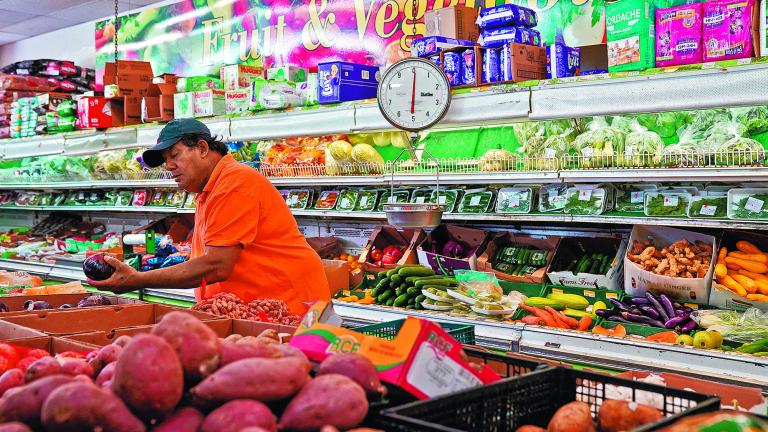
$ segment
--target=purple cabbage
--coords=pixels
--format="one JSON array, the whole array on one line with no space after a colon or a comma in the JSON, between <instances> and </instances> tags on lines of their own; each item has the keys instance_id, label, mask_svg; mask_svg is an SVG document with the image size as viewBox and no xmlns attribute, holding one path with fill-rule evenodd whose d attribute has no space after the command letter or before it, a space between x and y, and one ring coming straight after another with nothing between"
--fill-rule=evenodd
<instances>
[{"instance_id":1,"label":"purple cabbage","mask_svg":"<svg viewBox=\"0 0 768 432\"><path fill-rule=\"evenodd\" d=\"M46 301L33 301L27 305L25 304L26 305L25 310L29 311L38 310L42 310L53 309L52 305Z\"/></svg>"},{"instance_id":2,"label":"purple cabbage","mask_svg":"<svg viewBox=\"0 0 768 432\"><path fill-rule=\"evenodd\" d=\"M103 306L107 306L112 304L109 298L103 295L93 294L95 295L90 295L85 297L77 303L77 308L88 307Z\"/></svg>"}]
</instances>

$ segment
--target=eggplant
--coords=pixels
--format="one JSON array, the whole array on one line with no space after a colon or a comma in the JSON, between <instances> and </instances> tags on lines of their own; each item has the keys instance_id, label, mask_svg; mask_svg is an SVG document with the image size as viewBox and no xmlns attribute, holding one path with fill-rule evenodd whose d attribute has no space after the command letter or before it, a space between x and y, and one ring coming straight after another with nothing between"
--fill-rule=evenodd
<instances>
[{"instance_id":1,"label":"eggplant","mask_svg":"<svg viewBox=\"0 0 768 432\"><path fill-rule=\"evenodd\" d=\"M594 312L597 316L609 319L615 315L616 315L616 312L612 310L604 309L599 309Z\"/></svg>"},{"instance_id":2,"label":"eggplant","mask_svg":"<svg viewBox=\"0 0 768 432\"><path fill-rule=\"evenodd\" d=\"M647 299L643 297L634 297L629 300L634 304L639 306L642 305L648 305L649 303L648 299Z\"/></svg>"},{"instance_id":3,"label":"eggplant","mask_svg":"<svg viewBox=\"0 0 768 432\"><path fill-rule=\"evenodd\" d=\"M467 251L463 244L459 242L452 240L448 240L443 246L441 251L443 256L447 256L453 258L465 258L467 255Z\"/></svg>"},{"instance_id":4,"label":"eggplant","mask_svg":"<svg viewBox=\"0 0 768 432\"><path fill-rule=\"evenodd\" d=\"M679 309L683 308L683 307L680 303L676 302L673 302L673 305L676 310Z\"/></svg>"},{"instance_id":5,"label":"eggplant","mask_svg":"<svg viewBox=\"0 0 768 432\"><path fill-rule=\"evenodd\" d=\"M615 315L608 318L606 318L610 321L619 322L629 324L636 324L638 323L632 322L624 318L620 315Z\"/></svg>"},{"instance_id":6,"label":"eggplant","mask_svg":"<svg viewBox=\"0 0 768 432\"><path fill-rule=\"evenodd\" d=\"M36 310L42 310L53 309L52 305L46 301L33 301L32 303L28 305L25 309L29 311Z\"/></svg>"},{"instance_id":7,"label":"eggplant","mask_svg":"<svg viewBox=\"0 0 768 432\"><path fill-rule=\"evenodd\" d=\"M689 319L690 315L690 313L684 315L678 316L677 315L671 318L664 323L664 327L668 329L672 329L677 327L682 323Z\"/></svg>"},{"instance_id":8,"label":"eggplant","mask_svg":"<svg viewBox=\"0 0 768 432\"><path fill-rule=\"evenodd\" d=\"M108 264L104 259L104 253L100 253L88 257L83 263L83 270L87 278L97 281L107 280L115 272L115 268Z\"/></svg>"},{"instance_id":9,"label":"eggplant","mask_svg":"<svg viewBox=\"0 0 768 432\"><path fill-rule=\"evenodd\" d=\"M652 307L648 305L643 305L645 306L640 306L640 310L647 316L654 319L659 320L660 318L660 314Z\"/></svg>"},{"instance_id":10,"label":"eggplant","mask_svg":"<svg viewBox=\"0 0 768 432\"><path fill-rule=\"evenodd\" d=\"M661 321L665 322L669 320L670 318L666 313L665 309L661 305L651 292L646 292L645 296L649 300L649 304L660 314ZM659 327L663 327L663 324Z\"/></svg>"},{"instance_id":11,"label":"eggplant","mask_svg":"<svg viewBox=\"0 0 768 432\"><path fill-rule=\"evenodd\" d=\"M696 322L692 320L683 323L679 330L682 333L688 333L694 330L697 326Z\"/></svg>"},{"instance_id":12,"label":"eggplant","mask_svg":"<svg viewBox=\"0 0 768 432\"><path fill-rule=\"evenodd\" d=\"M646 324L651 326L663 328L664 324L661 322L652 318L642 315L633 314L626 312L622 312L621 315L623 318L634 323Z\"/></svg>"},{"instance_id":13,"label":"eggplant","mask_svg":"<svg viewBox=\"0 0 768 432\"><path fill-rule=\"evenodd\" d=\"M613 298L608 299L612 305L618 310L625 312L630 312L630 309L623 303Z\"/></svg>"},{"instance_id":14,"label":"eggplant","mask_svg":"<svg viewBox=\"0 0 768 432\"><path fill-rule=\"evenodd\" d=\"M670 318L675 316L675 309L673 304L670 298L665 294L660 294L659 297L659 301L661 305L666 313Z\"/></svg>"},{"instance_id":15,"label":"eggplant","mask_svg":"<svg viewBox=\"0 0 768 432\"><path fill-rule=\"evenodd\" d=\"M8 307L4 302L0 302L0 312L10 312L9 308Z\"/></svg>"}]
</instances>

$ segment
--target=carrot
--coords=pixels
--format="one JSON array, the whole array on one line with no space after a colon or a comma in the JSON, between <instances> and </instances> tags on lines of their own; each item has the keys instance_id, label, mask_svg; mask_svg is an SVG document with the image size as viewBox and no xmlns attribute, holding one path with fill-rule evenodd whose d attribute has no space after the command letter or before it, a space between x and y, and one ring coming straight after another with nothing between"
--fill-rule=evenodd
<instances>
[{"instance_id":1,"label":"carrot","mask_svg":"<svg viewBox=\"0 0 768 432\"><path fill-rule=\"evenodd\" d=\"M606 336L611 334L609 330L599 325L594 326L591 333L599 335L604 335Z\"/></svg>"},{"instance_id":2,"label":"carrot","mask_svg":"<svg viewBox=\"0 0 768 432\"><path fill-rule=\"evenodd\" d=\"M743 297L747 296L747 292L745 288L730 276L726 275L722 280L723 285L730 290Z\"/></svg>"},{"instance_id":3,"label":"carrot","mask_svg":"<svg viewBox=\"0 0 768 432\"><path fill-rule=\"evenodd\" d=\"M768 264L768 256L762 253L758 254L750 254L739 252L732 252L727 256L729 257L742 259L750 261L753 261L765 264Z\"/></svg>"},{"instance_id":4,"label":"carrot","mask_svg":"<svg viewBox=\"0 0 768 432\"><path fill-rule=\"evenodd\" d=\"M551 307L547 306L544 310L553 317L557 327L565 329L570 329L570 327L562 321L557 313L553 313L557 311L554 311Z\"/></svg>"},{"instance_id":5,"label":"carrot","mask_svg":"<svg viewBox=\"0 0 768 432\"><path fill-rule=\"evenodd\" d=\"M751 279L756 281L761 280L767 282L768 282L768 277L767 275L755 273L742 269L743 270L738 270L738 273L748 277Z\"/></svg>"},{"instance_id":6,"label":"carrot","mask_svg":"<svg viewBox=\"0 0 768 432\"><path fill-rule=\"evenodd\" d=\"M764 263L729 256L725 258L726 264L734 264L748 271L756 273L764 273L768 272L768 266Z\"/></svg>"},{"instance_id":7,"label":"carrot","mask_svg":"<svg viewBox=\"0 0 768 432\"><path fill-rule=\"evenodd\" d=\"M534 315L540 318L544 321L544 325L552 327L558 327L557 323L551 315L547 313L543 310L535 307L531 307L521 304L520 307Z\"/></svg>"},{"instance_id":8,"label":"carrot","mask_svg":"<svg viewBox=\"0 0 768 432\"><path fill-rule=\"evenodd\" d=\"M768 302L768 295L758 294L749 294L745 297L749 300L765 302Z\"/></svg>"},{"instance_id":9,"label":"carrot","mask_svg":"<svg viewBox=\"0 0 768 432\"><path fill-rule=\"evenodd\" d=\"M757 286L757 290L759 294L768 295L768 281L758 279L754 281Z\"/></svg>"},{"instance_id":10,"label":"carrot","mask_svg":"<svg viewBox=\"0 0 768 432\"><path fill-rule=\"evenodd\" d=\"M674 331L666 331L660 333L654 334L647 337L646 336L646 340L658 342L675 343L677 335Z\"/></svg>"},{"instance_id":11,"label":"carrot","mask_svg":"<svg viewBox=\"0 0 768 432\"><path fill-rule=\"evenodd\" d=\"M728 251L726 247L722 247L719 251L718 258L718 262L724 262L725 257L726 258Z\"/></svg>"},{"instance_id":12,"label":"carrot","mask_svg":"<svg viewBox=\"0 0 768 432\"><path fill-rule=\"evenodd\" d=\"M727 261L724 261L728 270L732 270L736 271L741 270L741 266L738 265Z\"/></svg>"},{"instance_id":13,"label":"carrot","mask_svg":"<svg viewBox=\"0 0 768 432\"><path fill-rule=\"evenodd\" d=\"M753 244L747 241L738 241L736 244L736 248L740 251L749 254L762 254L763 252Z\"/></svg>"},{"instance_id":14,"label":"carrot","mask_svg":"<svg viewBox=\"0 0 768 432\"><path fill-rule=\"evenodd\" d=\"M544 324L542 319L534 315L527 315L521 319L521 321L527 324L536 325L542 325Z\"/></svg>"},{"instance_id":15,"label":"carrot","mask_svg":"<svg viewBox=\"0 0 768 432\"><path fill-rule=\"evenodd\" d=\"M614 328L611 333L612 336L619 337L625 337L627 334L625 327L621 324L617 324Z\"/></svg>"},{"instance_id":16,"label":"carrot","mask_svg":"<svg viewBox=\"0 0 768 432\"><path fill-rule=\"evenodd\" d=\"M548 313L552 314L556 319L565 324L568 328L573 329L578 326L578 320L567 316L560 312L546 305L545 309Z\"/></svg>"},{"instance_id":17,"label":"carrot","mask_svg":"<svg viewBox=\"0 0 768 432\"><path fill-rule=\"evenodd\" d=\"M750 294L755 294L757 291L757 284L753 280L746 276L740 274L736 274L731 277L735 280Z\"/></svg>"},{"instance_id":18,"label":"carrot","mask_svg":"<svg viewBox=\"0 0 768 432\"><path fill-rule=\"evenodd\" d=\"M578 322L577 330L582 331L587 331L592 323L592 318L589 316L583 316Z\"/></svg>"}]
</instances>

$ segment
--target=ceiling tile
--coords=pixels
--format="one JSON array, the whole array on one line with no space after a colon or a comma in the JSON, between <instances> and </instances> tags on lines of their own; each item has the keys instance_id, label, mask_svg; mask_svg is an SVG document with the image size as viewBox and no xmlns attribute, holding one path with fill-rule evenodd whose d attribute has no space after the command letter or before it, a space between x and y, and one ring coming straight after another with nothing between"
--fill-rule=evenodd
<instances>
[{"instance_id":1,"label":"ceiling tile","mask_svg":"<svg viewBox=\"0 0 768 432\"><path fill-rule=\"evenodd\" d=\"M47 16L38 16L28 20L11 25L3 27L3 31L11 33L16 33L28 36L38 35L66 27L76 24L76 22Z\"/></svg>"},{"instance_id":2,"label":"ceiling tile","mask_svg":"<svg viewBox=\"0 0 768 432\"><path fill-rule=\"evenodd\" d=\"M34 17L37 15L29 13L19 12L12 10L0 9L0 27L1 27L21 22Z\"/></svg>"},{"instance_id":3,"label":"ceiling tile","mask_svg":"<svg viewBox=\"0 0 768 432\"><path fill-rule=\"evenodd\" d=\"M7 43L13 42L26 38L27 36L12 33L0 32L0 45Z\"/></svg>"},{"instance_id":4,"label":"ceiling tile","mask_svg":"<svg viewBox=\"0 0 768 432\"><path fill-rule=\"evenodd\" d=\"M7 9L19 12L33 13L36 14L44 13L51 14L55 11L76 6L82 3L82 1L76 0L0 0L0 9Z\"/></svg>"},{"instance_id":5,"label":"ceiling tile","mask_svg":"<svg viewBox=\"0 0 768 432\"><path fill-rule=\"evenodd\" d=\"M100 0L94 0L74 7L68 8L53 12L45 13L49 16L66 20L70 20L74 22L85 22L103 18L114 15L114 4L108 1Z\"/></svg>"}]
</instances>

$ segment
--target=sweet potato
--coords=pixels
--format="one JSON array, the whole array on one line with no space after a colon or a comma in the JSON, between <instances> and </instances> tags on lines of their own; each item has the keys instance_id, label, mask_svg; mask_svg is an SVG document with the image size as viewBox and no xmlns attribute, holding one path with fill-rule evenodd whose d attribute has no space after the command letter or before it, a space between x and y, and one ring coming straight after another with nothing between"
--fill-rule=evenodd
<instances>
[{"instance_id":1,"label":"sweet potato","mask_svg":"<svg viewBox=\"0 0 768 432\"><path fill-rule=\"evenodd\" d=\"M240 430L239 432L270 432L269 430L261 427L255 426L251 426Z\"/></svg>"},{"instance_id":2,"label":"sweet potato","mask_svg":"<svg viewBox=\"0 0 768 432\"><path fill-rule=\"evenodd\" d=\"M518 428L517 428L515 432L546 432L546 429L537 426L529 425L525 425Z\"/></svg>"},{"instance_id":3,"label":"sweet potato","mask_svg":"<svg viewBox=\"0 0 768 432\"><path fill-rule=\"evenodd\" d=\"M10 422L8 423L4 423L0 424L0 432L32 432L32 430L26 425L22 423L18 422Z\"/></svg>"},{"instance_id":4,"label":"sweet potato","mask_svg":"<svg viewBox=\"0 0 768 432\"><path fill-rule=\"evenodd\" d=\"M212 411L205 419L201 428L201 432L217 432L240 431L247 427L259 427L271 432L277 432L276 420L275 416L267 406L260 402L246 399L231 401Z\"/></svg>"},{"instance_id":5,"label":"sweet potato","mask_svg":"<svg viewBox=\"0 0 768 432\"><path fill-rule=\"evenodd\" d=\"M47 397L58 387L75 382L75 378L65 375L60 374L45 377L23 386L14 388L7 391L0 400L0 422L18 421L30 425L39 425L41 408Z\"/></svg>"},{"instance_id":6,"label":"sweet potato","mask_svg":"<svg viewBox=\"0 0 768 432\"><path fill-rule=\"evenodd\" d=\"M281 342L280 336L279 335L277 331L273 329L267 329L258 335L258 338L264 338L271 339L279 343Z\"/></svg>"},{"instance_id":7,"label":"sweet potato","mask_svg":"<svg viewBox=\"0 0 768 432\"><path fill-rule=\"evenodd\" d=\"M598 426L604 432L617 432L634 429L659 420L663 418L663 414L658 409L645 405L619 400L604 400L600 408L598 414Z\"/></svg>"},{"instance_id":8,"label":"sweet potato","mask_svg":"<svg viewBox=\"0 0 768 432\"><path fill-rule=\"evenodd\" d=\"M307 383L295 397L291 400L280 419L279 428L284 429L302 431L316 430L328 425L343 429L353 428L364 420L368 411L368 403L365 391L359 384L343 375L333 374L319 376Z\"/></svg>"},{"instance_id":9,"label":"sweet potato","mask_svg":"<svg viewBox=\"0 0 768 432\"><path fill-rule=\"evenodd\" d=\"M384 395L387 391L386 387L381 384L375 365L366 357L357 353L341 353L330 356L321 363L317 373L318 375L335 374L343 375L360 384L367 393Z\"/></svg>"},{"instance_id":10,"label":"sweet potato","mask_svg":"<svg viewBox=\"0 0 768 432\"><path fill-rule=\"evenodd\" d=\"M367 428L363 427L365 428L356 428L347 430L346 432L386 432L384 431L379 429L375 429ZM338 431L340 430L333 426L327 425L320 430L320 432L340 432ZM245 431L239 431L242 432L247 432ZM257 431L252 431L255 432Z\"/></svg>"},{"instance_id":11,"label":"sweet potato","mask_svg":"<svg viewBox=\"0 0 768 432\"><path fill-rule=\"evenodd\" d=\"M223 367L205 379L199 384L191 389L190 393L194 396L206 401L228 401L238 399L253 399L263 402L280 400L291 396L297 392L309 379L302 360L294 357L275 359L250 358L241 360Z\"/></svg>"},{"instance_id":12,"label":"sweet potato","mask_svg":"<svg viewBox=\"0 0 768 432\"><path fill-rule=\"evenodd\" d=\"M161 337L175 350L180 360L186 376L194 380L198 380L207 376L219 367L221 346L217 335L212 329L190 314L185 312L172 312L163 316L160 322L152 329L151 334Z\"/></svg>"},{"instance_id":13,"label":"sweet potato","mask_svg":"<svg viewBox=\"0 0 768 432\"><path fill-rule=\"evenodd\" d=\"M201 412L194 408L190 407L186 407L178 410L164 421L151 430L154 432L171 432L198 431L205 417Z\"/></svg>"},{"instance_id":14,"label":"sweet potato","mask_svg":"<svg viewBox=\"0 0 768 432\"><path fill-rule=\"evenodd\" d=\"M54 357L43 357L32 363L27 369L24 376L25 382L28 383L32 382L42 377L54 375L62 373L61 365Z\"/></svg>"},{"instance_id":15,"label":"sweet potato","mask_svg":"<svg viewBox=\"0 0 768 432\"><path fill-rule=\"evenodd\" d=\"M307 357L302 351L297 348L287 344L279 344L274 346L282 353L283 357L294 357L299 359L304 362L304 366L307 372L311 371L312 366Z\"/></svg>"},{"instance_id":16,"label":"sweet potato","mask_svg":"<svg viewBox=\"0 0 768 432\"><path fill-rule=\"evenodd\" d=\"M573 401L559 408L550 420L547 430L549 432L595 432L595 425L590 412L590 406L586 403L578 401Z\"/></svg>"},{"instance_id":17,"label":"sweet potato","mask_svg":"<svg viewBox=\"0 0 768 432\"><path fill-rule=\"evenodd\" d=\"M283 356L279 349L274 344L258 343L238 344L230 342L222 342L221 347L221 362L220 366L225 366L240 360L250 358L279 358Z\"/></svg>"},{"instance_id":18,"label":"sweet potato","mask_svg":"<svg viewBox=\"0 0 768 432\"><path fill-rule=\"evenodd\" d=\"M250 336L246 336L239 339L236 343L237 345L248 344L277 344L280 342L271 338L266 338Z\"/></svg>"},{"instance_id":19,"label":"sweet potato","mask_svg":"<svg viewBox=\"0 0 768 432\"><path fill-rule=\"evenodd\" d=\"M80 430L101 430L115 432L144 432L146 428L142 422L132 414L123 402L109 390L99 388L91 383L75 382L62 386L51 392L42 407L41 420L47 432L64 432Z\"/></svg>"},{"instance_id":20,"label":"sweet potato","mask_svg":"<svg viewBox=\"0 0 768 432\"><path fill-rule=\"evenodd\" d=\"M80 375L84 375L92 378L94 373L92 368L89 363L84 360L80 359L67 359L61 366L61 373L68 375L75 376Z\"/></svg>"},{"instance_id":21,"label":"sweet potato","mask_svg":"<svg viewBox=\"0 0 768 432\"><path fill-rule=\"evenodd\" d=\"M122 351L116 364L112 381L112 391L123 400L130 409L141 418L148 420L163 417L173 411L181 399L183 390L183 369L174 349L161 337L148 334L140 334L133 338L129 344Z\"/></svg>"},{"instance_id":22,"label":"sweet potato","mask_svg":"<svg viewBox=\"0 0 768 432\"><path fill-rule=\"evenodd\" d=\"M114 370L117 362L113 362L106 365L101 371L96 378L95 383L96 385L101 387L106 382L111 380L114 374Z\"/></svg>"},{"instance_id":23,"label":"sweet potato","mask_svg":"<svg viewBox=\"0 0 768 432\"><path fill-rule=\"evenodd\" d=\"M13 368L6 371L0 376L0 397L8 390L12 388L19 387L24 385L24 372L17 368Z\"/></svg>"}]
</instances>

